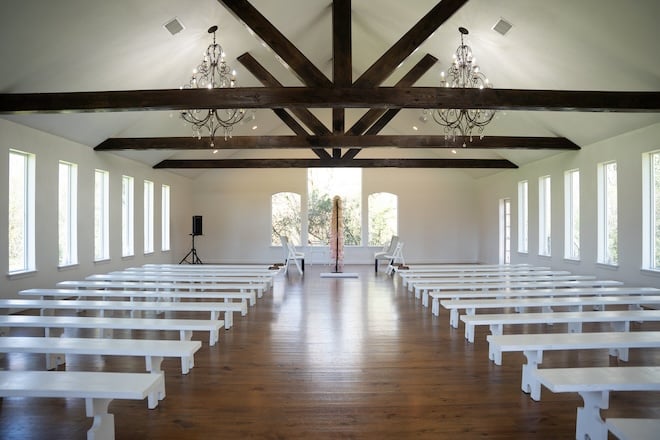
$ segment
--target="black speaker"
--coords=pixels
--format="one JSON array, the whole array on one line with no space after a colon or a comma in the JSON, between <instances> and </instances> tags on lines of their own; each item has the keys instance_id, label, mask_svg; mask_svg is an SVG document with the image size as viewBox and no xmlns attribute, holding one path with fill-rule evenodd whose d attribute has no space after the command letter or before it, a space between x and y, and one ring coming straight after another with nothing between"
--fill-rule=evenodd
<instances>
[{"instance_id":1,"label":"black speaker","mask_svg":"<svg viewBox=\"0 0 660 440\"><path fill-rule=\"evenodd\" d=\"M202 216L193 216L192 219L192 235L203 235L202 232Z\"/></svg>"}]
</instances>

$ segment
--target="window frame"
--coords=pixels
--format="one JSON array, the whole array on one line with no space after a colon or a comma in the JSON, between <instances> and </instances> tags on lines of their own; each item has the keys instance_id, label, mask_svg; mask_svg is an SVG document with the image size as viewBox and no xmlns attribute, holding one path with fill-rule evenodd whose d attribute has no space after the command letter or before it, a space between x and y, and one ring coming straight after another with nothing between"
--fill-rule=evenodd
<instances>
[{"instance_id":1,"label":"window frame","mask_svg":"<svg viewBox=\"0 0 660 440\"><path fill-rule=\"evenodd\" d=\"M171 199L171 190L170 186L166 184L162 184L161 187L161 251L165 252L171 250L171 205L170 207Z\"/></svg>"},{"instance_id":2,"label":"window frame","mask_svg":"<svg viewBox=\"0 0 660 440\"><path fill-rule=\"evenodd\" d=\"M610 266L618 266L618 166L616 160L598 163L597 168L598 207L597 242L597 263ZM614 175L614 185L615 195L610 194L611 187L612 172ZM617 253L613 254L611 250L612 245L617 247ZM614 228L614 238L616 244L612 243L611 233ZM614 216L611 215L614 208ZM614 207L611 206L614 201Z\"/></svg>"},{"instance_id":3,"label":"window frame","mask_svg":"<svg viewBox=\"0 0 660 440\"><path fill-rule=\"evenodd\" d=\"M529 184L528 180L518 181L518 251L520 253L529 253Z\"/></svg>"},{"instance_id":4,"label":"window frame","mask_svg":"<svg viewBox=\"0 0 660 440\"><path fill-rule=\"evenodd\" d=\"M109 171L95 168L94 176L95 182L94 205L94 262L110 260L109 223Z\"/></svg>"},{"instance_id":5,"label":"window frame","mask_svg":"<svg viewBox=\"0 0 660 440\"><path fill-rule=\"evenodd\" d=\"M129 257L134 256L134 179L132 176L122 175L122 196L121 200L122 212L122 257Z\"/></svg>"},{"instance_id":6,"label":"window frame","mask_svg":"<svg viewBox=\"0 0 660 440\"><path fill-rule=\"evenodd\" d=\"M571 169L564 172L564 254L564 258L569 260L580 261L580 174L579 169Z\"/></svg>"},{"instance_id":7,"label":"window frame","mask_svg":"<svg viewBox=\"0 0 660 440\"><path fill-rule=\"evenodd\" d=\"M7 233L8 245L12 240L12 224L11 211L12 197L19 194L21 195L22 212L20 221L21 237L19 245L21 249L19 258L23 262L18 266L12 266L11 246L8 246L8 264L7 268L9 276L18 275L36 271L36 254L35 215L36 205L35 198L36 155L31 153L13 149L9 149L8 156L8 228ZM20 188L14 188L12 174L17 171L12 167L12 156L22 160L21 169Z\"/></svg>"},{"instance_id":8,"label":"window frame","mask_svg":"<svg viewBox=\"0 0 660 440\"><path fill-rule=\"evenodd\" d=\"M78 242L77 238L78 224L77 218L78 214L78 205L77 201L78 197L77 185L78 165L68 161L60 160L58 163L58 267L61 268L78 265Z\"/></svg>"},{"instance_id":9,"label":"window frame","mask_svg":"<svg viewBox=\"0 0 660 440\"><path fill-rule=\"evenodd\" d=\"M146 179L143 182L143 254L150 254L154 253L154 190L154 182L150 180Z\"/></svg>"},{"instance_id":10,"label":"window frame","mask_svg":"<svg viewBox=\"0 0 660 440\"><path fill-rule=\"evenodd\" d=\"M539 244L538 255L548 257L552 256L552 223L551 219L552 215L552 210L551 191L552 183L550 175L540 176L538 180L539 189L539 223L538 238Z\"/></svg>"}]
</instances>

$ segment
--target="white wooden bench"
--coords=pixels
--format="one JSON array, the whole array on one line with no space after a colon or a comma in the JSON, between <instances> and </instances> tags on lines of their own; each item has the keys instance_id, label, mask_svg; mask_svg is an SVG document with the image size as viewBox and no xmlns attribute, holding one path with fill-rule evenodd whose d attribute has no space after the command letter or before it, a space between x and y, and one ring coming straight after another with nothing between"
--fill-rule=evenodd
<instances>
[{"instance_id":1,"label":"white wooden bench","mask_svg":"<svg viewBox=\"0 0 660 440\"><path fill-rule=\"evenodd\" d=\"M473 277L451 278L420 278L408 281L408 291L435 290L442 290L444 285L465 284L475 285L482 284L510 283L523 282L570 281L591 281L597 278L591 275L522 275L524 276L513 275L509 276L508 275L497 277ZM429 289L428 286L439 286L435 289Z\"/></svg>"},{"instance_id":2,"label":"white wooden bench","mask_svg":"<svg viewBox=\"0 0 660 440\"><path fill-rule=\"evenodd\" d=\"M425 271L421 272L413 271L399 271L398 273L404 287L411 282L418 280L422 281L428 279L435 279L441 282L448 278L466 278L470 279L489 278L515 277L536 276L553 276L570 275L571 273L567 271L535 270L524 270L521 269L513 271L503 271L499 270L481 271L474 272L468 271L451 271L433 272Z\"/></svg>"},{"instance_id":3,"label":"white wooden bench","mask_svg":"<svg viewBox=\"0 0 660 440\"><path fill-rule=\"evenodd\" d=\"M600 410L609 408L609 393L617 391L660 391L660 367L592 367L588 368L556 368L535 370L535 374L540 383L553 392L578 392L584 401L584 407L577 408L576 439L583 440L607 440L607 427L600 414Z\"/></svg>"},{"instance_id":4,"label":"white wooden bench","mask_svg":"<svg viewBox=\"0 0 660 440\"><path fill-rule=\"evenodd\" d=\"M642 295L660 295L660 289L648 287L627 287L619 286L617 287L596 287L574 288L530 289L520 289L512 290L504 289L498 290L476 291L465 290L432 292L428 294L432 300L432 313L439 317L441 300L466 300L470 299L477 300L505 298L523 298L552 297L603 296Z\"/></svg>"},{"instance_id":5,"label":"white wooden bench","mask_svg":"<svg viewBox=\"0 0 660 440\"><path fill-rule=\"evenodd\" d=\"M449 300L443 300L439 303L445 308L450 310L450 326L458 328L460 310L465 309L467 315L474 315L478 309L516 308L516 311L523 311L528 308L541 308L543 312L553 312L552 307L565 307L572 311L582 311L584 307L592 306L604 311L608 306L621 305L627 305L629 309L641 309L641 304L654 305L660 305L660 295L623 295L619 296L582 296L542 297L510 298L467 299Z\"/></svg>"},{"instance_id":6,"label":"white wooden bench","mask_svg":"<svg viewBox=\"0 0 660 440\"><path fill-rule=\"evenodd\" d=\"M229 303L233 300L239 300L243 308L242 315L247 314L247 301L251 305L256 304L256 296L255 292L207 291L193 291L131 290L78 289L56 288L34 288L24 290L17 292L22 296L36 296L42 299L57 298L69 298L73 297L82 298L123 298L131 301L136 300L164 300L177 301L182 299L205 300L222 300Z\"/></svg>"},{"instance_id":7,"label":"white wooden bench","mask_svg":"<svg viewBox=\"0 0 660 440\"><path fill-rule=\"evenodd\" d=\"M62 288L93 289L114 289L135 290L140 289L174 291L228 291L255 292L260 299L267 288L266 283L205 283L203 284L191 282L173 282L143 281L139 282L135 281L104 281L82 280L71 280L59 282L55 286Z\"/></svg>"},{"instance_id":8,"label":"white wooden bench","mask_svg":"<svg viewBox=\"0 0 660 440\"><path fill-rule=\"evenodd\" d=\"M225 323L221 320L174 319L156 318L152 319L144 318L118 318L96 317L62 316L4 315L0 315L0 327L21 327L44 328L44 336L50 336L50 328L110 329L179 331L180 340L191 340L193 331L209 331L209 345L214 346L218 340L219 331Z\"/></svg>"},{"instance_id":9,"label":"white wooden bench","mask_svg":"<svg viewBox=\"0 0 660 440\"><path fill-rule=\"evenodd\" d=\"M611 323L616 331L628 331L630 321L660 321L660 310L611 310L606 311L559 312L543 313L508 313L496 314L464 315L460 318L465 324L465 336L470 342L474 342L475 327L479 325L488 325L492 334L497 335L502 334L503 326L508 325L533 324L552 324L563 323L568 324L569 333L581 333L583 323Z\"/></svg>"},{"instance_id":10,"label":"white wooden bench","mask_svg":"<svg viewBox=\"0 0 660 440\"><path fill-rule=\"evenodd\" d=\"M188 274L147 274L139 272L125 272L117 273L116 272L105 274L94 274L86 277L85 280L94 281L122 281L151 282L194 283L202 285L224 283L241 284L245 284L249 285L254 284L265 285L266 288L270 288L272 281L271 277L267 278L254 276L228 275L203 275L192 276Z\"/></svg>"},{"instance_id":11,"label":"white wooden bench","mask_svg":"<svg viewBox=\"0 0 660 440\"><path fill-rule=\"evenodd\" d=\"M540 400L541 394L541 386L534 375L536 370L543 360L543 352L550 350L565 350L608 349L611 356L618 355L619 360L628 361L628 353L630 348L660 348L660 332L650 331L636 331L630 332L558 333L532 334L488 335L487 339L489 343L489 356L499 366L502 362L502 352L523 352L528 362L522 366L521 390L526 393L530 393L532 399L536 401Z\"/></svg>"},{"instance_id":12,"label":"white wooden bench","mask_svg":"<svg viewBox=\"0 0 660 440\"><path fill-rule=\"evenodd\" d=\"M142 400L148 397L150 410L156 408L159 401L150 397L164 392L164 379L162 374L64 371L0 371L0 397L77 398L85 398L86 415L93 418L93 424L87 435L87 440L114 440L114 415L107 412L110 402L114 399L121 399Z\"/></svg>"},{"instance_id":13,"label":"white wooden bench","mask_svg":"<svg viewBox=\"0 0 660 440\"><path fill-rule=\"evenodd\" d=\"M233 312L243 313L245 307L239 303L213 302L204 301L196 302L189 301L181 302L135 301L71 300L23 299L0 299L0 308L29 309L40 309L43 316L47 311L60 310L94 310L99 312L100 316L105 316L105 310L130 311L132 318L136 312L152 311L157 313L178 312L210 312L209 320L216 320L220 318L220 313L224 313L224 321L225 329L230 329L233 324Z\"/></svg>"},{"instance_id":14,"label":"white wooden bench","mask_svg":"<svg viewBox=\"0 0 660 440\"><path fill-rule=\"evenodd\" d=\"M160 373L163 357L177 357L181 359L182 374L187 374L194 365L194 355L201 347L201 341L187 341L131 339L80 338L58 337L17 337L0 337L0 352L7 353L41 353L46 354L46 369L50 370L65 363L66 355L92 355L143 356L145 360L146 370L152 373Z\"/></svg>"},{"instance_id":15,"label":"white wooden bench","mask_svg":"<svg viewBox=\"0 0 660 440\"><path fill-rule=\"evenodd\" d=\"M626 418L607 418L605 421L608 430L620 440L657 440L660 432L660 419Z\"/></svg>"},{"instance_id":16,"label":"white wooden bench","mask_svg":"<svg viewBox=\"0 0 660 440\"><path fill-rule=\"evenodd\" d=\"M418 299L422 295L422 304L428 308L429 297L433 292L468 290L478 291L499 290L510 290L512 297L517 290L532 289L582 288L587 287L606 287L621 286L623 282L612 280L597 280L561 281L554 280L550 281L526 281L491 283L461 283L449 284L427 285L415 289L415 295Z\"/></svg>"}]
</instances>

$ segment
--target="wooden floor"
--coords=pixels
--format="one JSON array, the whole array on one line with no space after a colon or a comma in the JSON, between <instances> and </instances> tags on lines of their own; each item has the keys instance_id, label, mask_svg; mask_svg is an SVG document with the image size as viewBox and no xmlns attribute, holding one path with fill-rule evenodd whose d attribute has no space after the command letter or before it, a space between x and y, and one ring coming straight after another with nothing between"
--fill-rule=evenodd
<instances>
[{"instance_id":1,"label":"wooden floor","mask_svg":"<svg viewBox=\"0 0 660 440\"><path fill-rule=\"evenodd\" d=\"M504 353L502 367L488 361L485 329L478 330L475 344L466 343L461 329L450 329L446 309L436 318L390 277L366 265L345 268L360 275L357 279L323 279L318 274L329 269L318 266L308 267L303 278L294 271L276 281L273 292L265 295L246 317L236 319L234 328L222 334L218 346L208 347L208 334L194 334L204 342L190 374L182 377L178 358L164 360L167 396L155 410L148 410L146 401L113 401L109 409L115 415L116 439L298 439L303 438L408 439L518 439L555 439L574 438L576 408L582 403L577 394L555 395L543 389L542 402L535 402L519 390L522 354ZM0 439L84 439L91 424L82 400L7 398L0 400ZM614 393L606 416L660 417L660 393ZM143 359L73 355L65 368L72 370L144 371ZM618 365L605 351L549 353L544 355L544 366L595 366ZM8 355L0 360L1 369L43 369L46 363L41 355ZM632 350L627 365L660 364L660 352ZM527 326L524 331L566 331L564 326ZM150 332L118 333L117 337L146 337ZM641 328L659 330L643 323ZM23 329L12 334L30 334ZM179 335L165 333L174 340Z\"/></svg>"}]
</instances>

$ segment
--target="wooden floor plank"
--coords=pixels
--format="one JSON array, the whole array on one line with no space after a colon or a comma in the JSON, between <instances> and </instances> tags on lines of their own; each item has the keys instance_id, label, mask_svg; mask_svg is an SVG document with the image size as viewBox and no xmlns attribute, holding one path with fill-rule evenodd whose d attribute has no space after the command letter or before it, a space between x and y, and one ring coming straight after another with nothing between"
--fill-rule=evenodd
<instances>
[{"instance_id":1,"label":"wooden floor plank","mask_svg":"<svg viewBox=\"0 0 660 440\"><path fill-rule=\"evenodd\" d=\"M156 410L148 410L144 402L114 401L109 410L115 415L116 439L333 439L337 438L374 439L406 438L425 439L485 438L493 439L574 438L576 409L582 402L575 394L553 394L544 389L541 402L534 402L520 390L520 372L524 357L519 353L504 353L502 367L488 361L486 329L478 329L474 345L465 341L463 328L454 329L447 327L448 313L444 308L436 318L400 285L399 281L382 273L374 274L372 265L346 267L346 271L359 272L359 279L331 279L318 276L328 268L308 265L303 278L294 271L275 280L273 291L263 296L245 317L237 318L232 329L221 334L219 345L209 347L202 333L193 336L205 342L195 357L195 367L184 377L177 359L165 359L162 366L166 374L167 395ZM0 407L0 439L84 438L90 422L84 413L84 402L75 400L6 398ZM631 350L629 363L622 363L602 350L583 352L548 352L544 357L543 367L660 364L660 350ZM660 394L614 393L610 401L609 417L660 417ZM144 371L143 358L71 356L65 368L73 370ZM40 369L46 364L42 356L9 354L0 360L0 369ZM522 326L514 331L565 331L563 326ZM163 332L114 332L117 337L157 337ZM635 329L660 330L657 324L634 324ZM597 323L584 329L594 332L601 328ZM164 333L167 338L178 339L178 334ZM29 330L20 329L15 334L29 334Z\"/></svg>"}]
</instances>

